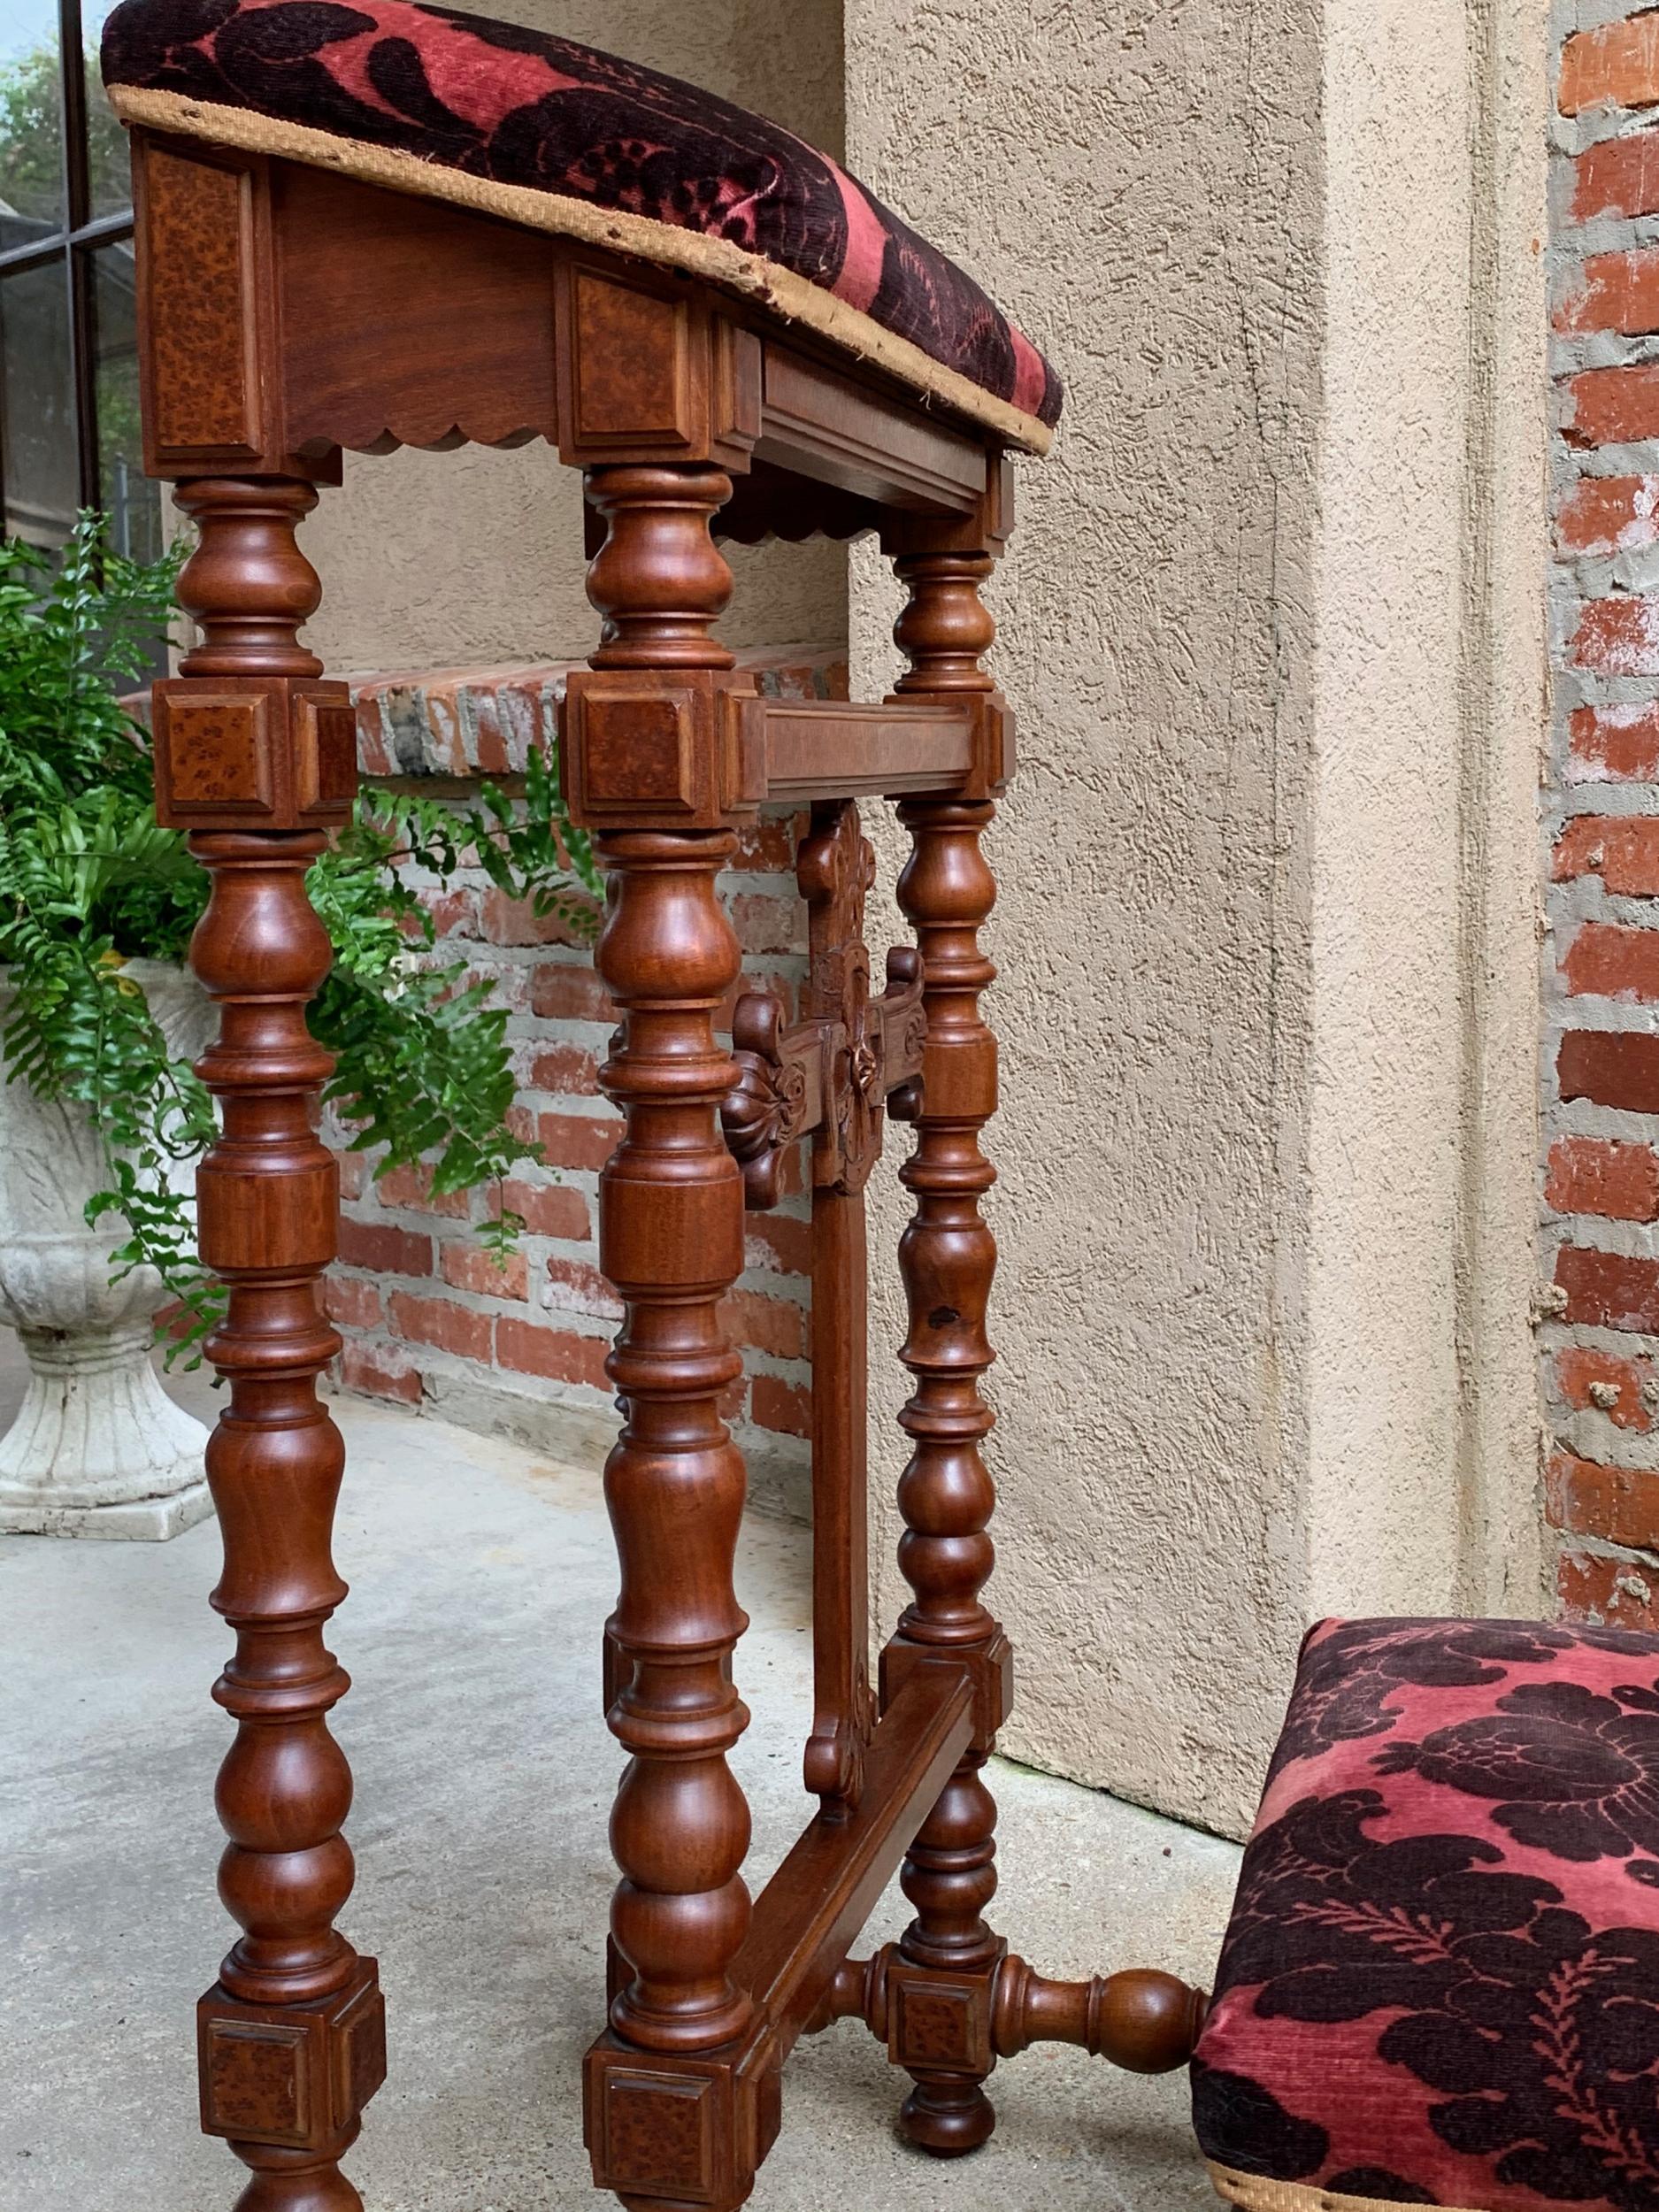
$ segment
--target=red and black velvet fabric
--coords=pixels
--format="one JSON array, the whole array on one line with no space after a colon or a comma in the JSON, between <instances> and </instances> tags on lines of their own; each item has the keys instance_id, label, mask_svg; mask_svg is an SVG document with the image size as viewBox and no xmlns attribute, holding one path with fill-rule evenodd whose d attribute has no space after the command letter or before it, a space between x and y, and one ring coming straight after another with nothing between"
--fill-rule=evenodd
<instances>
[{"instance_id":1,"label":"red and black velvet fabric","mask_svg":"<svg viewBox=\"0 0 1659 2212\"><path fill-rule=\"evenodd\" d=\"M392 0L123 0L105 25L102 64L106 84L176 93L399 151L480 177L645 217L735 244L826 290L996 397L1049 426L1058 419L1063 390L1054 372L968 275L900 220L836 164L777 125L676 80L560 37L446 8Z\"/></svg>"},{"instance_id":2,"label":"red and black velvet fabric","mask_svg":"<svg viewBox=\"0 0 1659 2212\"><path fill-rule=\"evenodd\" d=\"M1372 2200L1509 2212L1565 2206L1659 2212L1659 1638L1605 1628L1448 1621L1326 1621L1309 1636L1220 1960L1215 2002L1193 2064L1196 2130L1222 2192L1240 2203L1282 2208L1304 2200L1274 2183Z\"/></svg>"}]
</instances>

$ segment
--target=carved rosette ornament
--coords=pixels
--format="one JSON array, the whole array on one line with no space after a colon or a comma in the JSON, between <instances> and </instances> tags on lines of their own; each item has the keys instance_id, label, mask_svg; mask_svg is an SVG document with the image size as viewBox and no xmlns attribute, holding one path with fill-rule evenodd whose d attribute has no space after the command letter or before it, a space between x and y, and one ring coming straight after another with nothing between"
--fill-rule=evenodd
<instances>
[{"instance_id":1,"label":"carved rosette ornament","mask_svg":"<svg viewBox=\"0 0 1659 2212\"><path fill-rule=\"evenodd\" d=\"M774 993L749 993L740 999L733 1014L733 1056L737 1079L720 1107L727 1148L743 1169L746 1207L751 1210L770 1210L781 1196L782 1164L789 1146L801 1139L818 1120L823 1094L821 1041L816 1033L786 1041L783 1002Z\"/></svg>"},{"instance_id":2,"label":"carved rosette ornament","mask_svg":"<svg viewBox=\"0 0 1659 2212\"><path fill-rule=\"evenodd\" d=\"M721 1106L727 1146L743 1167L747 1205L754 1211L775 1207L781 1194L782 1157L791 1144L813 1135L813 1188L850 1194L863 1191L881 1153L883 1114L910 1121L920 1109L919 1082L926 1029L921 956L912 947L895 948L887 956L887 989L872 999L870 957L864 936L866 896L874 881L874 852L862 833L856 804L849 799L816 805L797 855L797 884L809 909L810 956L805 1019L786 1028L782 1002L773 992L747 994L737 1002L732 1027L736 1081Z\"/></svg>"}]
</instances>

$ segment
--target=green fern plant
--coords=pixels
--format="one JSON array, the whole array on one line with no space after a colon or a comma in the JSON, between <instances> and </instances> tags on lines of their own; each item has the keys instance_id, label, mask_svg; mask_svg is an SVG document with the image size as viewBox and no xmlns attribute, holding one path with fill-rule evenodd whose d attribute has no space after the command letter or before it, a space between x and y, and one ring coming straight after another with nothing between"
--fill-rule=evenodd
<instances>
[{"instance_id":1,"label":"green fern plant","mask_svg":"<svg viewBox=\"0 0 1659 2212\"><path fill-rule=\"evenodd\" d=\"M128 1232L112 1259L116 1276L153 1266L182 1310L174 1350L196 1348L219 1312L222 1294L196 1257L193 1203L173 1187L171 1172L207 1148L216 1127L211 1101L188 1064L173 1057L127 963L137 956L180 962L207 900L208 882L180 834L156 826L148 733L122 705L172 620L180 549L152 565L130 562L111 550L105 518L85 512L55 563L19 540L0 542L0 959L8 992L0 1034L0 1073L47 1098L76 1102L102 1137L108 1175L87 1217L119 1213ZM542 1156L509 1125L514 1087L503 1009L489 984L438 959L433 918L404 873L411 863L443 882L473 862L503 890L592 933L599 879L587 839L568 822L551 757L532 757L522 806L488 785L472 808L369 792L309 873L308 888L334 948L334 964L311 1010L313 1032L337 1056L326 1098L351 1133L352 1148L377 1153L376 1177L421 1161L439 1194L501 1182L514 1165ZM477 1233L503 1261L524 1224L499 1203Z\"/></svg>"}]
</instances>

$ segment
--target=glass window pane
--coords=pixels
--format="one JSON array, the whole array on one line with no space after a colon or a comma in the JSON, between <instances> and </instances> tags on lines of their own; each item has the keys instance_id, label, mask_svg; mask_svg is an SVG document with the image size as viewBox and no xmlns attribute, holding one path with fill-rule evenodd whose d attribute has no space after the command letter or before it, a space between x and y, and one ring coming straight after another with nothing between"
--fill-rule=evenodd
<instances>
[{"instance_id":1,"label":"glass window pane","mask_svg":"<svg viewBox=\"0 0 1659 2212\"><path fill-rule=\"evenodd\" d=\"M99 67L99 50L104 23L117 0L83 0L81 13L84 35L88 169L92 212L95 219L124 211L131 206L130 160L127 134L115 116L104 92Z\"/></svg>"},{"instance_id":2,"label":"glass window pane","mask_svg":"<svg viewBox=\"0 0 1659 2212\"><path fill-rule=\"evenodd\" d=\"M0 251L27 243L61 229L65 223L64 145L56 0L5 0L0 10Z\"/></svg>"},{"instance_id":3,"label":"glass window pane","mask_svg":"<svg viewBox=\"0 0 1659 2212\"><path fill-rule=\"evenodd\" d=\"M142 475L135 320L134 246L129 239L101 249L93 257L94 337L100 478L98 501L111 517L111 541L118 551L140 559L155 559L163 549L160 488Z\"/></svg>"},{"instance_id":4,"label":"glass window pane","mask_svg":"<svg viewBox=\"0 0 1659 2212\"><path fill-rule=\"evenodd\" d=\"M0 409L6 531L42 546L56 546L66 536L78 505L78 459L74 432L67 289L64 260L57 255L46 264L0 278Z\"/></svg>"}]
</instances>

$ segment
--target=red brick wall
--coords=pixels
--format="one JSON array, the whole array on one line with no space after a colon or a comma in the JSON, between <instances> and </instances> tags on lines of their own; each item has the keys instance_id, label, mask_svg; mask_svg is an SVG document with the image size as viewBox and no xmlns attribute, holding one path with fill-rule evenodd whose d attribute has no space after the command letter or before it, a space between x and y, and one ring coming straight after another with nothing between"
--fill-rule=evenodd
<instances>
[{"instance_id":1,"label":"red brick wall","mask_svg":"<svg viewBox=\"0 0 1659 2212\"><path fill-rule=\"evenodd\" d=\"M1556 1542L1558 1600L1567 1614L1659 1629L1659 13L1649 11L1566 35L1558 58L1553 349L1557 403L1554 459L1555 710L1546 806L1548 841L1545 980L1548 1020L1543 1073L1546 1286L1540 1333L1550 1440L1545 1508Z\"/></svg>"},{"instance_id":2,"label":"red brick wall","mask_svg":"<svg viewBox=\"0 0 1659 2212\"><path fill-rule=\"evenodd\" d=\"M487 1194L431 1199L419 1174L403 1170L375 1185L365 1158L347 1155L341 1263L327 1286L328 1311L347 1339L341 1375L346 1388L438 1409L469 1425L503 1429L553 1452L595 1448L615 1431L603 1365L619 1312L599 1271L594 1238L597 1177L619 1125L595 1081L615 1015L592 970L591 952L556 920L539 921L472 872L429 895L445 948L494 979L509 1007L519 1086L518 1112L546 1148L549 1168L527 1170L506 1195L529 1225L518 1256L503 1276L468 1233ZM358 680L360 764L371 779L407 781L437 795L486 775L510 778L533 745L551 742L562 667L438 672ZM804 1476L809 1306L807 1202L797 1165L781 1208L749 1219L746 1271L731 1295L728 1318L747 1368L727 1411L749 1457L755 1494L799 1509ZM803 914L794 892L791 822L767 818L746 840L722 888L743 948L744 989L762 979L780 989L793 1015L804 965ZM833 649L799 648L740 657L782 695L846 696L844 657Z\"/></svg>"}]
</instances>

